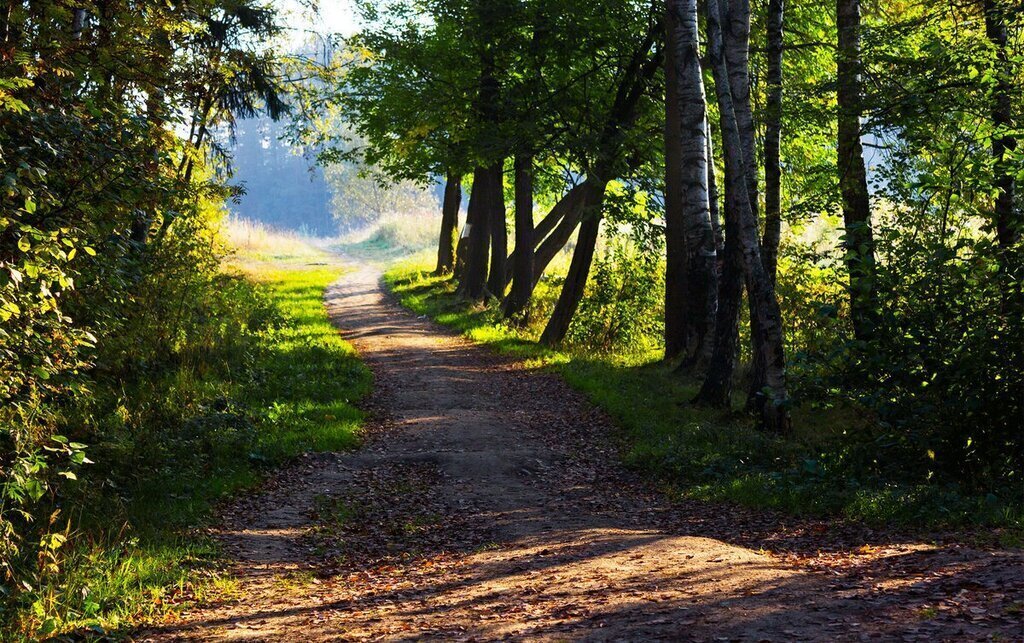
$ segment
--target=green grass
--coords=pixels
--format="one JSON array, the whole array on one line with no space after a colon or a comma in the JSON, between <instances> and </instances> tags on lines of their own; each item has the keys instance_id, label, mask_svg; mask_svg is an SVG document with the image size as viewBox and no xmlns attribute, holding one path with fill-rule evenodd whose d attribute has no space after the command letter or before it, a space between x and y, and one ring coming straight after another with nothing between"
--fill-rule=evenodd
<instances>
[{"instance_id":1,"label":"green grass","mask_svg":"<svg viewBox=\"0 0 1024 643\"><path fill-rule=\"evenodd\" d=\"M188 357L174 370L144 380L124 396L138 402L130 410L121 406L108 414L106 434L117 435L115 423L151 429L153 436L140 435L137 427L129 439L90 446L89 455L96 463L85 475L110 475L117 457L123 470L136 458L144 458L142 474L118 473L101 493L88 484L89 496L80 499L66 546L57 552L52 570L43 572L37 587L26 590L0 617L0 639L33 639L60 632L122 631L172 618L181 606L196 600L231 597L235 583L221 571L217 544L202 531L220 500L256 485L269 471L303 452L346 450L359 445L362 414L354 405L372 387L370 374L329 321L322 303L323 288L339 277L343 270L312 251L284 258L272 254L245 258L243 276L225 282L236 290L223 314L253 319L237 341L219 343Z\"/></svg>"},{"instance_id":2,"label":"green grass","mask_svg":"<svg viewBox=\"0 0 1024 643\"><path fill-rule=\"evenodd\" d=\"M772 508L799 515L841 516L875 525L897 525L910 528L993 526L1010 528L1003 536L1012 541L1024 525L1020 510L991 497L980 498L947 486L905 484L859 465L871 454L851 446L845 434L863 430L865 420L848 409L794 409L795 436L784 439L755 430L750 419L737 408L725 411L696 407L686 402L696 395L697 383L680 376L662 363L660 352L632 354L596 352L583 347L552 350L536 344L540 325L516 326L502 321L494 307L467 304L457 298L451 281L431 275L422 262L408 261L389 269L384 279L405 307L421 315L427 315L478 342L525 360L530 367L553 369L615 419L624 463L650 476L672 496L739 503L747 506ZM553 293L540 292L537 297L543 300Z\"/></svg>"}]
</instances>

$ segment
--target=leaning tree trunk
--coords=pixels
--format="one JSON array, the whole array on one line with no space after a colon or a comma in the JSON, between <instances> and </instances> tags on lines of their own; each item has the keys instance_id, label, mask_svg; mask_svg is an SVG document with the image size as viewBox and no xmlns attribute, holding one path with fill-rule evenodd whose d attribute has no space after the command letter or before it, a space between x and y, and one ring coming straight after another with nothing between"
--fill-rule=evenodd
<instances>
[{"instance_id":1,"label":"leaning tree trunk","mask_svg":"<svg viewBox=\"0 0 1024 643\"><path fill-rule=\"evenodd\" d=\"M522 311L528 303L533 291L534 239L533 210L533 156L521 154L514 158L514 190L515 252L512 258L513 266L513 279L511 291L503 303L503 315L508 318Z\"/></svg>"},{"instance_id":2,"label":"leaning tree trunk","mask_svg":"<svg viewBox=\"0 0 1024 643\"><path fill-rule=\"evenodd\" d=\"M769 0L767 19L767 97L765 112L764 155L765 189L765 208L764 231L762 246L766 273L774 288L776 280L777 262L781 231L781 167L780 154L782 101L783 95L782 72L784 10L784 0Z\"/></svg>"},{"instance_id":3,"label":"leaning tree trunk","mask_svg":"<svg viewBox=\"0 0 1024 643\"><path fill-rule=\"evenodd\" d=\"M599 190L603 193L605 186L587 178L585 182L574 188L560 201L565 203L564 213L559 222L551 232L537 248L534 256L533 281L535 287L549 264L566 245L584 216L586 204L594 201L594 194Z\"/></svg>"},{"instance_id":4,"label":"leaning tree trunk","mask_svg":"<svg viewBox=\"0 0 1024 643\"><path fill-rule=\"evenodd\" d=\"M461 275L458 292L463 298L480 301L485 297L490 239L490 214L488 206L491 200L489 192L492 188L488 169L478 166L474 171L473 185L467 212L466 233L465 266Z\"/></svg>"},{"instance_id":5,"label":"leaning tree trunk","mask_svg":"<svg viewBox=\"0 0 1024 643\"><path fill-rule=\"evenodd\" d=\"M596 202L588 202L568 272L554 310L540 339L541 343L550 346L556 345L564 339L572 319L582 298L592 262L600 227L604 189L596 197Z\"/></svg>"},{"instance_id":6,"label":"leaning tree trunk","mask_svg":"<svg viewBox=\"0 0 1024 643\"><path fill-rule=\"evenodd\" d=\"M582 185L576 185L559 200L538 224L533 228L533 248L535 255L542 243L548 236L563 220L567 213L573 212L582 196L584 190ZM513 281L513 268L515 264L516 249L515 248L508 258L506 269L506 286Z\"/></svg>"},{"instance_id":7,"label":"leaning tree trunk","mask_svg":"<svg viewBox=\"0 0 1024 643\"><path fill-rule=\"evenodd\" d=\"M859 340L867 340L873 337L876 317L875 268L874 243L870 218L871 214L861 139L861 54L860 35L861 25L859 0L837 0L838 51L837 56L838 166L844 225L844 249L849 278L849 292L854 336Z\"/></svg>"},{"instance_id":8,"label":"leaning tree trunk","mask_svg":"<svg viewBox=\"0 0 1024 643\"><path fill-rule=\"evenodd\" d=\"M756 324L763 339L759 346L764 360L765 384L769 399L763 398L758 410L761 421L767 430L786 433L790 427L785 372L785 356L780 311L772 288L766 276L760 254L760 237L756 218L751 207L746 182L747 175L741 139L729 83L729 66L725 58L722 39L722 22L717 0L708 0L708 52L714 77L720 116L726 171L726 218L734 218L734 227L743 257L743 266L748 285L748 292L752 305L752 327Z\"/></svg>"},{"instance_id":9,"label":"leaning tree trunk","mask_svg":"<svg viewBox=\"0 0 1024 643\"><path fill-rule=\"evenodd\" d=\"M439 238L437 260L435 274L440 275L448 274L453 271L455 262L455 245L457 241L457 233L458 215L462 197L461 184L461 176L457 173L449 171L447 175L442 206L441 228Z\"/></svg>"},{"instance_id":10,"label":"leaning tree trunk","mask_svg":"<svg viewBox=\"0 0 1024 643\"><path fill-rule=\"evenodd\" d=\"M666 255L664 331L665 359L671 360L685 353L689 333L685 308L687 303L688 268L683 210L682 175L683 167L679 107L677 66L674 42L678 29L674 8L677 0L667 0L666 22L665 74L664 181L664 208Z\"/></svg>"},{"instance_id":11,"label":"leaning tree trunk","mask_svg":"<svg viewBox=\"0 0 1024 643\"><path fill-rule=\"evenodd\" d=\"M1008 131L1013 129L1012 106L1011 102L1013 75L1009 54L1005 10L997 0L984 0L986 34L995 49L996 57L996 84L993 92L990 113L995 132L990 146L994 160L994 185L996 193L994 220L997 242L1001 251L999 259L1001 272L1005 274L1009 268L1009 252L1020 239L1024 225L1019 214L1015 212L1015 175L1009 159L1015 152L1017 139ZM1011 297L1006 293L1003 300L1007 302L1020 297ZM1020 293L1020 284L1015 287Z\"/></svg>"},{"instance_id":12,"label":"leaning tree trunk","mask_svg":"<svg viewBox=\"0 0 1024 643\"><path fill-rule=\"evenodd\" d=\"M682 236L686 244L686 275L684 311L688 333L686 348L690 365L696 365L709 351L713 336L717 306L717 252L711 220L708 184L708 140L706 103L700 59L697 0L670 0L669 7L674 19L672 43L669 49L674 55L674 70L679 119L681 218L684 229Z\"/></svg>"}]
</instances>

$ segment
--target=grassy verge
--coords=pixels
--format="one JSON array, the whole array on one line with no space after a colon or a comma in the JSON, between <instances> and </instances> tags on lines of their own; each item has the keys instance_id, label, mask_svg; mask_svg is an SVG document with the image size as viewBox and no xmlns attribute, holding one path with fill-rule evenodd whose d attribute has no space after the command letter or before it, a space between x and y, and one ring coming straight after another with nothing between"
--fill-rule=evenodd
<instances>
[{"instance_id":1,"label":"grassy verge","mask_svg":"<svg viewBox=\"0 0 1024 643\"><path fill-rule=\"evenodd\" d=\"M199 342L184 352L173 366L123 385L120 391L97 390L93 415L101 418L103 441L89 445L89 457L96 463L83 470L82 496L67 499L66 511L71 519L66 544L42 570L37 586L26 590L0 614L0 639L35 639L59 633L113 632L172 619L183 604L230 595L236 589L231 579L220 572L216 544L201 531L219 500L256 484L269 470L306 451L353 449L358 443L362 414L352 405L371 388L370 374L330 323L322 303L323 289L342 273L342 269L311 248L296 245L281 253L251 252L226 270L219 303L211 311L209 324L220 329L215 341Z\"/></svg>"},{"instance_id":2,"label":"grassy verge","mask_svg":"<svg viewBox=\"0 0 1024 643\"><path fill-rule=\"evenodd\" d=\"M994 526L1010 542L1020 542L1022 513L991 496L977 497L948 486L904 484L883 472L870 470L870 447L852 447L845 435L865 422L849 410L794 409L795 436L785 440L753 430L750 420L736 409L726 413L686 404L696 394L696 383L679 376L663 365L659 353L619 354L582 349L550 350L535 343L541 329L535 326L517 327L502 322L493 308L466 305L455 296L452 282L431 275L423 263L407 262L391 268L384 279L406 307L421 315L427 315L496 350L522 357L535 367L556 369L571 384L613 417L620 428L621 447L625 463L653 477L674 496L733 502L756 507L768 507L799 515L840 516L876 525L928 528Z\"/></svg>"}]
</instances>

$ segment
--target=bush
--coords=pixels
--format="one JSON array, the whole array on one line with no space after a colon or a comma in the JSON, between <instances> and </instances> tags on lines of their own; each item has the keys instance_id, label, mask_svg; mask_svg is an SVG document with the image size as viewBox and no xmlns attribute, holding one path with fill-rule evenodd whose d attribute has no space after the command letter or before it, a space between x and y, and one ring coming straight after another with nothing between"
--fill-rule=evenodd
<instances>
[{"instance_id":1,"label":"bush","mask_svg":"<svg viewBox=\"0 0 1024 643\"><path fill-rule=\"evenodd\" d=\"M643 354L659 348L663 337L664 297L664 276L663 263L657 253L638 246L635 242L616 236L609 240L601 257L595 262L585 295L573 320L566 338L568 345L583 349L588 348L606 352L623 352Z\"/></svg>"}]
</instances>

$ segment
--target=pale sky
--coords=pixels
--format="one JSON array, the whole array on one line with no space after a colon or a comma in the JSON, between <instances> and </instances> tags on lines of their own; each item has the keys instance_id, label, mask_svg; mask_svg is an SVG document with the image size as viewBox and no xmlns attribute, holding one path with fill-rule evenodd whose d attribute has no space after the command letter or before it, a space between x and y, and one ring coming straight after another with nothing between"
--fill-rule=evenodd
<instances>
[{"instance_id":1,"label":"pale sky","mask_svg":"<svg viewBox=\"0 0 1024 643\"><path fill-rule=\"evenodd\" d=\"M303 4L298 0L277 0L277 4L287 15L286 22L293 31L290 40L296 43L300 43L306 40L305 32L312 31L323 34L336 33L347 35L354 33L357 29L353 7L349 0L318 0L319 8L319 13L315 15L308 10L303 8Z\"/></svg>"}]
</instances>

